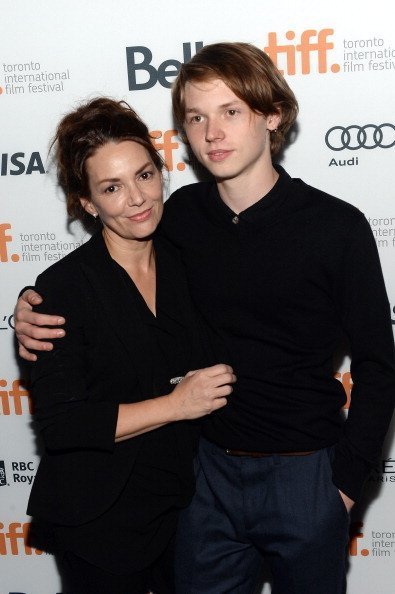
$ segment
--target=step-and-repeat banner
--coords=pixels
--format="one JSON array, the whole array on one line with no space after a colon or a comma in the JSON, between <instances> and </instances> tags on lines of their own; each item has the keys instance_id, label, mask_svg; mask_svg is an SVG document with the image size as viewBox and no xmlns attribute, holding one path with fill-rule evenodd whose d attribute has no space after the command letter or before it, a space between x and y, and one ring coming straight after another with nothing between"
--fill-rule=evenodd
<instances>
[{"instance_id":1,"label":"step-and-repeat banner","mask_svg":"<svg viewBox=\"0 0 395 594\"><path fill-rule=\"evenodd\" d=\"M366 214L377 242L395 323L395 37L392 0L367 3L359 1L225 0L166 1L42 0L3 0L0 5L0 355L0 594L56 594L61 590L52 556L27 546L25 539L30 519L24 511L39 460L28 387L16 358L13 335L13 307L20 288L33 282L41 271L88 239L79 225L67 225L63 196L57 187L48 154L48 145L58 119L80 100L102 94L129 101L149 125L169 170L169 192L196 179L171 117L170 88L181 63L187 61L202 45L220 41L248 41L265 50L282 70L300 102L300 117L281 162L291 175L354 204ZM395 490L395 454L392 429L386 441L382 459L369 481L363 503L353 512L349 551L350 566L349 594L392 594L395 553L395 520L393 509ZM334 370L350 398L353 389L347 358ZM264 584L263 593L271 592L269 584ZM73 481L73 475L64 477L64 481Z\"/></svg>"}]
</instances>

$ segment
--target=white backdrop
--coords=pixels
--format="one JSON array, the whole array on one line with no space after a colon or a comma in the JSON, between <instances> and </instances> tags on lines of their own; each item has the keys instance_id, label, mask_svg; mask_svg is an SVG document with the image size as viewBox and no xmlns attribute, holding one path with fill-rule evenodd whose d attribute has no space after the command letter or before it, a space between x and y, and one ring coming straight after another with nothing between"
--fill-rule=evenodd
<instances>
[{"instance_id":1,"label":"white backdrop","mask_svg":"<svg viewBox=\"0 0 395 594\"><path fill-rule=\"evenodd\" d=\"M290 174L356 205L367 215L377 240L395 323L395 204L394 200L395 92L395 38L392 0L369 2L350 0L346 2L235 0L164 1L42 0L38 2L1 0L0 5L0 350L0 594L55 594L61 591L52 558L23 544L29 521L25 511L30 487L38 462L28 395L14 354L12 309L20 287L33 282L39 272L87 239L78 224L67 228L64 203L47 160L48 142L61 115L70 110L78 100L102 94L127 100L148 123L167 162L171 178L169 191L194 180L194 173L184 162L187 155L171 120L169 87L179 66L202 45L219 41L249 41L268 52L285 74L300 102L299 122L282 162ZM395 464L392 431L387 440L382 462L369 483L363 504L354 511L350 553L349 594L392 594L395 551L395 522L392 503L395 491ZM347 360L336 371L348 394L352 386ZM268 583L262 592L271 592Z\"/></svg>"}]
</instances>

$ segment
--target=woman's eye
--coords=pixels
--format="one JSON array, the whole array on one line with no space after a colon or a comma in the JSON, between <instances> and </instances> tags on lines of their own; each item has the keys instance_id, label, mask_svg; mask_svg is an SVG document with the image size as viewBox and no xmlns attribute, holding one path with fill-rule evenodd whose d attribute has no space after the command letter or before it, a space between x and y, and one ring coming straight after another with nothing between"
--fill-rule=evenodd
<instances>
[{"instance_id":1,"label":"woman's eye","mask_svg":"<svg viewBox=\"0 0 395 594\"><path fill-rule=\"evenodd\" d=\"M228 115L232 116L236 115L237 111L234 109L229 109L227 113L228 113Z\"/></svg>"},{"instance_id":2,"label":"woman's eye","mask_svg":"<svg viewBox=\"0 0 395 594\"><path fill-rule=\"evenodd\" d=\"M141 178L144 182L145 181L151 178L153 174L151 171L144 171L140 176L140 180Z\"/></svg>"},{"instance_id":3,"label":"woman's eye","mask_svg":"<svg viewBox=\"0 0 395 594\"><path fill-rule=\"evenodd\" d=\"M113 193L117 190L117 186L113 185L112 185L105 189L106 194L107 193Z\"/></svg>"}]
</instances>

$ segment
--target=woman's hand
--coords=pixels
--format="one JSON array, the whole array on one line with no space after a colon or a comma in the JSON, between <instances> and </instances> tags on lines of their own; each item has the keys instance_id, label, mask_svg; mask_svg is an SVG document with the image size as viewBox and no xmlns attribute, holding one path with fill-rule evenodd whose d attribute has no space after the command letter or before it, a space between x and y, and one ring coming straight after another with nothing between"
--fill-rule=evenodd
<instances>
[{"instance_id":1,"label":"woman's hand","mask_svg":"<svg viewBox=\"0 0 395 594\"><path fill-rule=\"evenodd\" d=\"M64 329L50 329L45 326L59 326L65 324L65 318L57 316L41 314L33 312L32 307L42 302L41 296L32 289L27 289L18 300L14 311L15 329L16 334L19 344L19 355L24 359L28 361L35 361L38 357L34 354L29 352L29 349L40 351L47 351L52 350L53 346L51 342L42 342L42 339L52 339L64 337L65 333Z\"/></svg>"},{"instance_id":2,"label":"woman's hand","mask_svg":"<svg viewBox=\"0 0 395 594\"><path fill-rule=\"evenodd\" d=\"M195 419L211 413L227 404L227 398L233 390L232 385L236 380L233 370L229 365L223 364L218 364L213 366L198 370L188 372L185 377L176 387L169 397L170 402L175 408L175 416L176 420L180 420Z\"/></svg>"},{"instance_id":3,"label":"woman's hand","mask_svg":"<svg viewBox=\"0 0 395 594\"><path fill-rule=\"evenodd\" d=\"M120 404L115 437L116 442L131 438L176 421L196 419L211 413L227 404L227 397L232 391L231 384L235 382L236 378L231 367L224 364L218 364L211 367L189 372L170 394L133 403Z\"/></svg>"}]
</instances>

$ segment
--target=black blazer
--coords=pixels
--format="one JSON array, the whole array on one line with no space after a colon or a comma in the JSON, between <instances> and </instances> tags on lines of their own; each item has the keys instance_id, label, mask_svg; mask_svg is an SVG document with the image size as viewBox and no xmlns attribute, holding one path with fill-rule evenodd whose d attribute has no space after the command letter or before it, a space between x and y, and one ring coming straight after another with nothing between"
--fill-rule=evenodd
<instances>
[{"instance_id":1,"label":"black blazer","mask_svg":"<svg viewBox=\"0 0 395 594\"><path fill-rule=\"evenodd\" d=\"M182 343L179 353L172 354L175 361L169 378L153 378L154 373L146 326L142 322L129 288L116 264L111 258L100 231L85 244L43 272L37 279L36 288L45 300L35 311L63 314L66 319L66 337L54 342L54 351L39 354L38 361L31 365L32 394L37 424L44 441L45 449L32 489L27 512L36 518L52 523L75 526L96 518L109 508L117 498L129 477L145 434L116 444L114 439L119 403L133 402L171 392L170 378L213 362L204 354L207 346L205 332L192 306L182 265L174 249L161 239L155 240L157 263L157 312L164 312L179 324ZM191 472L193 451L196 441L196 430L190 423L175 423L177 443L185 473ZM161 385L160 392L153 394L153 385Z\"/></svg>"}]
</instances>

